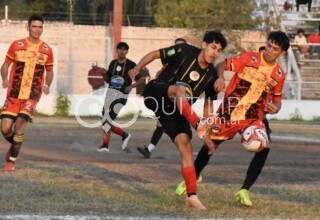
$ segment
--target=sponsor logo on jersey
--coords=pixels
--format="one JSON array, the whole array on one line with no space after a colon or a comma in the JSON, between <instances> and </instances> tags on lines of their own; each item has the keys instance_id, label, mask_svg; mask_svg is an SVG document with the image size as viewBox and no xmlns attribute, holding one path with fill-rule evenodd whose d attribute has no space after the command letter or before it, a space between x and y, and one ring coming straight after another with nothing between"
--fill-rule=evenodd
<instances>
[{"instance_id":1,"label":"sponsor logo on jersey","mask_svg":"<svg viewBox=\"0 0 320 220\"><path fill-rule=\"evenodd\" d=\"M121 88L124 84L124 79L123 77L118 75L115 75L111 77L111 79L110 84L115 88Z\"/></svg>"},{"instance_id":2,"label":"sponsor logo on jersey","mask_svg":"<svg viewBox=\"0 0 320 220\"><path fill-rule=\"evenodd\" d=\"M169 56L171 56L175 54L175 49L173 48L169 50L168 49L167 54Z\"/></svg>"},{"instance_id":3,"label":"sponsor logo on jersey","mask_svg":"<svg viewBox=\"0 0 320 220\"><path fill-rule=\"evenodd\" d=\"M191 71L189 75L189 77L192 81L196 81L199 80L200 76L200 74L196 71Z\"/></svg>"},{"instance_id":4,"label":"sponsor logo on jersey","mask_svg":"<svg viewBox=\"0 0 320 220\"><path fill-rule=\"evenodd\" d=\"M188 98L192 98L193 96L193 92L189 84L182 82L179 81L175 83L176 86L180 86L184 88L185 88L186 93L186 97Z\"/></svg>"},{"instance_id":5,"label":"sponsor logo on jersey","mask_svg":"<svg viewBox=\"0 0 320 220\"><path fill-rule=\"evenodd\" d=\"M18 41L17 43L19 47L25 46L24 45L24 43L22 41Z\"/></svg>"}]
</instances>

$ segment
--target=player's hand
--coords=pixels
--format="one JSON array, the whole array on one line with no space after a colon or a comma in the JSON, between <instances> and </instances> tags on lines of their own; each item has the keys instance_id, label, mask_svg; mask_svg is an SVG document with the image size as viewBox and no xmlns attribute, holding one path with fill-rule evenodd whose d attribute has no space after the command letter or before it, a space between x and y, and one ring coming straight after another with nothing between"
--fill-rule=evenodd
<instances>
[{"instance_id":1,"label":"player's hand","mask_svg":"<svg viewBox=\"0 0 320 220\"><path fill-rule=\"evenodd\" d=\"M49 86L48 85L44 85L42 88L43 93L46 95L48 95L50 92Z\"/></svg>"},{"instance_id":2,"label":"player's hand","mask_svg":"<svg viewBox=\"0 0 320 220\"><path fill-rule=\"evenodd\" d=\"M280 110L278 106L273 103L267 103L265 107L264 111L269 113L270 114L275 114Z\"/></svg>"},{"instance_id":3,"label":"player's hand","mask_svg":"<svg viewBox=\"0 0 320 220\"><path fill-rule=\"evenodd\" d=\"M3 79L2 86L4 88L8 88L9 83L8 80L9 79L5 79L4 81Z\"/></svg>"},{"instance_id":4,"label":"player's hand","mask_svg":"<svg viewBox=\"0 0 320 220\"><path fill-rule=\"evenodd\" d=\"M218 92L224 91L225 89L225 80L223 78L219 78L215 81L214 85L214 89Z\"/></svg>"},{"instance_id":5,"label":"player's hand","mask_svg":"<svg viewBox=\"0 0 320 220\"><path fill-rule=\"evenodd\" d=\"M209 134L206 138L205 142L207 147L208 147L208 155L212 155L215 151L216 150L216 146L214 142L210 139Z\"/></svg>"},{"instance_id":6,"label":"player's hand","mask_svg":"<svg viewBox=\"0 0 320 220\"><path fill-rule=\"evenodd\" d=\"M132 89L132 86L127 86L124 91L125 94L129 94Z\"/></svg>"},{"instance_id":7,"label":"player's hand","mask_svg":"<svg viewBox=\"0 0 320 220\"><path fill-rule=\"evenodd\" d=\"M135 67L128 72L129 75L132 81L136 80L135 79L135 76L139 74L140 71L138 67L137 66Z\"/></svg>"}]
</instances>

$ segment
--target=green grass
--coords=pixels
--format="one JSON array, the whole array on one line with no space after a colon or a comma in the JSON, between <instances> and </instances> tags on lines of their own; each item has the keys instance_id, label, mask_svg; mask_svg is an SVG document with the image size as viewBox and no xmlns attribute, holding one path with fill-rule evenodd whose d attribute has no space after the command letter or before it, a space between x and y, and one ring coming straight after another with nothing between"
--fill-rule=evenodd
<instances>
[{"instance_id":1,"label":"green grass","mask_svg":"<svg viewBox=\"0 0 320 220\"><path fill-rule=\"evenodd\" d=\"M156 183L145 184L138 182L127 182L114 178L107 179L103 177L103 169L99 175L87 175L81 170L88 170L91 165L93 169L100 170L92 164L72 164L40 162L20 161L18 170L13 174L1 173L0 178L1 185L0 190L1 194L0 201L2 214L28 214L51 215L87 215L104 216L109 215L139 217L157 216L162 217L207 218L236 218L255 219L259 218L312 219L320 218L320 189L318 185L256 185L252 191L251 196L254 206L250 208L243 208L234 201L234 194L239 187L235 185L207 184L199 184L199 196L207 207L207 211L200 212L184 206L185 196L179 197L174 195L175 184L171 183L164 184Z\"/></svg>"}]
</instances>

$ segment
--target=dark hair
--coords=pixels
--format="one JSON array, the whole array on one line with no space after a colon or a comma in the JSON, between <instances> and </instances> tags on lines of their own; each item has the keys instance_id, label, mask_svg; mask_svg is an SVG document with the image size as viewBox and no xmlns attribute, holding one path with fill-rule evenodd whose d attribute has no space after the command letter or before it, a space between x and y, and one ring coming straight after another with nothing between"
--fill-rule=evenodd
<instances>
[{"instance_id":1,"label":"dark hair","mask_svg":"<svg viewBox=\"0 0 320 220\"><path fill-rule=\"evenodd\" d=\"M290 46L289 39L287 35L284 32L280 31L274 31L270 33L268 37L268 41L270 41L270 40L276 44L276 45L280 46L283 51L287 51Z\"/></svg>"},{"instance_id":2,"label":"dark hair","mask_svg":"<svg viewBox=\"0 0 320 220\"><path fill-rule=\"evenodd\" d=\"M182 41L183 43L187 43L187 41L185 39L181 38L177 38L177 40L176 38L174 42L176 43L178 41Z\"/></svg>"},{"instance_id":3,"label":"dark hair","mask_svg":"<svg viewBox=\"0 0 320 220\"><path fill-rule=\"evenodd\" d=\"M126 49L124 50L128 50L129 48L128 44L124 42L119 42L117 45L117 49L124 48Z\"/></svg>"},{"instance_id":4,"label":"dark hair","mask_svg":"<svg viewBox=\"0 0 320 220\"><path fill-rule=\"evenodd\" d=\"M205 33L203 40L205 42L208 44L209 44L213 42L221 44L223 50L224 49L225 49L227 45L227 41L223 35L222 36L221 32L215 31L209 31Z\"/></svg>"},{"instance_id":5,"label":"dark hair","mask_svg":"<svg viewBox=\"0 0 320 220\"><path fill-rule=\"evenodd\" d=\"M263 51L267 48L265 46L261 46L259 49L259 52Z\"/></svg>"},{"instance_id":6,"label":"dark hair","mask_svg":"<svg viewBox=\"0 0 320 220\"><path fill-rule=\"evenodd\" d=\"M298 29L297 32L297 34L302 33L304 34L305 33L303 29Z\"/></svg>"},{"instance_id":7,"label":"dark hair","mask_svg":"<svg viewBox=\"0 0 320 220\"><path fill-rule=\"evenodd\" d=\"M42 17L38 15L34 14L30 16L28 20L28 26L30 26L33 20L34 21L42 21L40 22L44 23L44 21Z\"/></svg>"}]
</instances>

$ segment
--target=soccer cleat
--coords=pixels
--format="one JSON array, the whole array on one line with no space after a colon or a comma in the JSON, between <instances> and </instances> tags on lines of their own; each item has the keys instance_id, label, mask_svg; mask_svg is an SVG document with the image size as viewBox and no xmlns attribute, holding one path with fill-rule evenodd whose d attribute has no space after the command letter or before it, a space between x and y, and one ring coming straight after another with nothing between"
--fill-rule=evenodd
<instances>
[{"instance_id":1,"label":"soccer cleat","mask_svg":"<svg viewBox=\"0 0 320 220\"><path fill-rule=\"evenodd\" d=\"M122 150L125 150L129 141L131 137L131 134L125 133L124 134L122 140L123 141L121 146Z\"/></svg>"},{"instance_id":2,"label":"soccer cleat","mask_svg":"<svg viewBox=\"0 0 320 220\"><path fill-rule=\"evenodd\" d=\"M201 210L206 210L206 207L202 204L197 195L192 195L189 197L187 197L186 201L186 205L187 207L191 207Z\"/></svg>"},{"instance_id":3,"label":"soccer cleat","mask_svg":"<svg viewBox=\"0 0 320 220\"><path fill-rule=\"evenodd\" d=\"M236 201L240 203L242 205L246 207L251 207L253 205L250 199L249 195L249 191L245 189L242 189L236 193L235 196Z\"/></svg>"},{"instance_id":4,"label":"soccer cleat","mask_svg":"<svg viewBox=\"0 0 320 220\"><path fill-rule=\"evenodd\" d=\"M179 183L175 191L176 195L181 196L181 195L185 195L187 192L185 181L183 181ZM202 181L202 177L201 174L197 180L197 183L201 183Z\"/></svg>"},{"instance_id":5,"label":"soccer cleat","mask_svg":"<svg viewBox=\"0 0 320 220\"><path fill-rule=\"evenodd\" d=\"M98 152L109 152L109 150L108 145L103 145L99 147Z\"/></svg>"},{"instance_id":6,"label":"soccer cleat","mask_svg":"<svg viewBox=\"0 0 320 220\"><path fill-rule=\"evenodd\" d=\"M143 149L142 147L137 147L138 151L145 157L143 158L149 159L151 155L151 153L145 145Z\"/></svg>"},{"instance_id":7,"label":"soccer cleat","mask_svg":"<svg viewBox=\"0 0 320 220\"><path fill-rule=\"evenodd\" d=\"M15 163L10 161L8 161L3 169L4 172L11 172L15 171Z\"/></svg>"}]
</instances>

